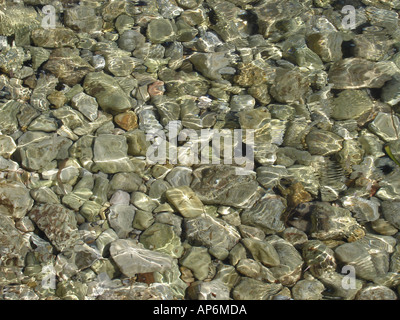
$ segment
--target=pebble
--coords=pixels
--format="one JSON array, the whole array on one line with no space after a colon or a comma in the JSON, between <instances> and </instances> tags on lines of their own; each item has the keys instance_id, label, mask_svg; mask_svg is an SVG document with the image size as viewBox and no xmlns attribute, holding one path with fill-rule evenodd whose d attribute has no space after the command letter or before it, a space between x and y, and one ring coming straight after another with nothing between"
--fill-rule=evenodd
<instances>
[{"instance_id":1,"label":"pebble","mask_svg":"<svg viewBox=\"0 0 400 320\"><path fill-rule=\"evenodd\" d=\"M162 272L170 268L171 268L173 259L169 255L144 248L141 244L129 239L118 239L111 242L110 249L110 253L112 258L118 266L123 274L124 274L128 277L133 277L137 274L142 273L156 272L154 271Z\"/></svg>"},{"instance_id":2,"label":"pebble","mask_svg":"<svg viewBox=\"0 0 400 320\"><path fill-rule=\"evenodd\" d=\"M98 3L94 1L3 1L4 13L0 20L0 270L1 300L151 300L324 300L394 300L399 298L400 260L398 204L400 200L399 79L400 56L395 43L399 33L398 2L372 0L346 1L357 8L356 28L344 30L341 8L335 1L251 0L150 0L146 4L120 0ZM205 159L211 151L229 151L226 144L219 150L214 142L220 133L237 134L240 129L243 134L234 144L236 154ZM342 267L347 265L356 268L354 287L347 289L342 285L349 278ZM55 278L54 289L43 289L43 279ZM56 25L52 26L51 12L36 14L55 7ZM171 122L179 125L176 144ZM159 156L159 161L149 161L149 152ZM163 159L162 145L172 146ZM207 131L214 141L199 136ZM236 161L240 152L248 162ZM179 162L174 159L172 149L179 153Z\"/></svg>"},{"instance_id":3,"label":"pebble","mask_svg":"<svg viewBox=\"0 0 400 320\"><path fill-rule=\"evenodd\" d=\"M190 187L186 186L182 186L176 188L168 189L166 192L166 197L170 204L174 206L180 213L183 217L190 218L195 218L199 216L204 212L204 208L203 204L197 196Z\"/></svg>"},{"instance_id":4,"label":"pebble","mask_svg":"<svg viewBox=\"0 0 400 320\"><path fill-rule=\"evenodd\" d=\"M0 213L6 216L9 216L16 219L20 219L24 217L29 211L33 207L34 202L30 195L29 189L26 188L26 186L19 182L15 182L11 181L9 182L2 181L0 184Z\"/></svg>"},{"instance_id":5,"label":"pebble","mask_svg":"<svg viewBox=\"0 0 400 320\"><path fill-rule=\"evenodd\" d=\"M206 279L208 275L211 262L211 258L206 247L191 247L182 257L180 260L181 265L190 269L197 280L202 280Z\"/></svg>"}]
</instances>

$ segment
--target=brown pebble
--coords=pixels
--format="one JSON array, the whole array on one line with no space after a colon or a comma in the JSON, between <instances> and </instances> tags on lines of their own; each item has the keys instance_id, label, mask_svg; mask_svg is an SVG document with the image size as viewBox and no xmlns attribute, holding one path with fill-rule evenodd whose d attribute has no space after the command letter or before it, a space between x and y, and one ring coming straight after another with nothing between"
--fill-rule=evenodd
<instances>
[{"instance_id":1,"label":"brown pebble","mask_svg":"<svg viewBox=\"0 0 400 320\"><path fill-rule=\"evenodd\" d=\"M156 96L163 95L165 90L164 86L164 82L162 81L157 80L148 87L148 92L151 97Z\"/></svg>"},{"instance_id":2,"label":"brown pebble","mask_svg":"<svg viewBox=\"0 0 400 320\"><path fill-rule=\"evenodd\" d=\"M32 75L30 76L25 79L24 80L24 85L28 86L30 89L34 89L36 87L37 81L36 76L34 75Z\"/></svg>"},{"instance_id":3,"label":"brown pebble","mask_svg":"<svg viewBox=\"0 0 400 320\"><path fill-rule=\"evenodd\" d=\"M115 116L114 115L114 120L117 125L123 129L127 131L129 131L137 128L138 126L137 120L137 115L132 111L126 111L128 112L121 113Z\"/></svg>"},{"instance_id":4,"label":"brown pebble","mask_svg":"<svg viewBox=\"0 0 400 320\"><path fill-rule=\"evenodd\" d=\"M57 109L62 107L67 101L67 99L63 92L58 91L54 91L49 95L47 97L48 101Z\"/></svg>"},{"instance_id":5,"label":"brown pebble","mask_svg":"<svg viewBox=\"0 0 400 320\"><path fill-rule=\"evenodd\" d=\"M295 183L285 190L287 193L287 201L289 206L294 208L301 203L303 203L308 202L312 200L312 196L305 190L303 185L302 184L297 182L298 183Z\"/></svg>"},{"instance_id":6,"label":"brown pebble","mask_svg":"<svg viewBox=\"0 0 400 320\"><path fill-rule=\"evenodd\" d=\"M137 282L141 282L145 283L149 285L155 282L153 273L141 273L137 274Z\"/></svg>"}]
</instances>

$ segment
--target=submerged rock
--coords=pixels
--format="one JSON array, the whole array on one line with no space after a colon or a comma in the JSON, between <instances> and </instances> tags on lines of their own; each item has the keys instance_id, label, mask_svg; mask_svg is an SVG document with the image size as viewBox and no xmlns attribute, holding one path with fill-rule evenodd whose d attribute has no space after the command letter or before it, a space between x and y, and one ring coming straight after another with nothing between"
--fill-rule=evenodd
<instances>
[{"instance_id":1,"label":"submerged rock","mask_svg":"<svg viewBox=\"0 0 400 320\"><path fill-rule=\"evenodd\" d=\"M166 190L166 198L184 217L189 218L195 218L204 213L204 208L203 204L190 187L186 186L183 186L175 188Z\"/></svg>"},{"instance_id":2,"label":"submerged rock","mask_svg":"<svg viewBox=\"0 0 400 320\"><path fill-rule=\"evenodd\" d=\"M167 224L161 223L156 222L146 229L140 236L140 241L146 248L165 253L175 258L181 257L183 252L183 248L180 237L175 233L173 226Z\"/></svg>"},{"instance_id":3,"label":"submerged rock","mask_svg":"<svg viewBox=\"0 0 400 320\"><path fill-rule=\"evenodd\" d=\"M104 111L113 114L117 114L129 110L131 106L130 102L126 94L114 79L114 78L102 72L92 72L87 74L84 80L83 87L87 94L95 97L99 105Z\"/></svg>"},{"instance_id":4,"label":"submerged rock","mask_svg":"<svg viewBox=\"0 0 400 320\"><path fill-rule=\"evenodd\" d=\"M282 289L282 285L280 284L265 283L265 282L259 280L253 279L247 277L243 277L237 286L235 286L232 292L233 298L236 300L269 300Z\"/></svg>"},{"instance_id":5,"label":"submerged rock","mask_svg":"<svg viewBox=\"0 0 400 320\"><path fill-rule=\"evenodd\" d=\"M70 86L73 86L79 83L84 78L87 73L94 71L93 67L79 56L77 51L71 49L65 48L53 50L47 62L43 66L44 70L51 72L54 75L62 82Z\"/></svg>"},{"instance_id":6,"label":"submerged rock","mask_svg":"<svg viewBox=\"0 0 400 320\"><path fill-rule=\"evenodd\" d=\"M112 242L110 246L110 252L111 256L122 272L128 277L134 277L136 274L154 272L156 271L161 272L171 268L172 264L172 257L166 254L146 249L141 244L129 239L119 239Z\"/></svg>"},{"instance_id":7,"label":"submerged rock","mask_svg":"<svg viewBox=\"0 0 400 320\"><path fill-rule=\"evenodd\" d=\"M63 251L75 245L80 238L79 231L78 233L76 218L74 213L60 204L42 204L38 205L35 205L28 215L35 223L38 227L41 230L45 233L47 237L58 251Z\"/></svg>"},{"instance_id":8,"label":"submerged rock","mask_svg":"<svg viewBox=\"0 0 400 320\"><path fill-rule=\"evenodd\" d=\"M400 0L306 0L148 0L144 1L0 0L0 300L73 300L272 300L373 299L393 300L399 297L400 281L399 208L400 196L400 87L399 20ZM341 11L344 4L356 7L355 27L349 15Z\"/></svg>"},{"instance_id":9,"label":"submerged rock","mask_svg":"<svg viewBox=\"0 0 400 320\"><path fill-rule=\"evenodd\" d=\"M11 217L14 219L20 219L24 217L32 207L34 202L30 195L29 189L25 188L27 187L21 183L12 181L0 181L0 214Z\"/></svg>"},{"instance_id":10,"label":"submerged rock","mask_svg":"<svg viewBox=\"0 0 400 320\"><path fill-rule=\"evenodd\" d=\"M251 172L247 175L236 175L236 171L235 167L224 165L218 165L214 166L206 166L196 169L193 173L194 179L191 186L201 201L206 204L211 204L228 205L241 208L250 206L257 198L257 183L255 180L255 175Z\"/></svg>"},{"instance_id":11,"label":"submerged rock","mask_svg":"<svg viewBox=\"0 0 400 320\"><path fill-rule=\"evenodd\" d=\"M97 169L105 173L110 173L125 172L134 171L133 165L130 161L127 154L128 148L125 137L108 134L102 134L97 137L94 141L93 156L93 160L95 164Z\"/></svg>"},{"instance_id":12,"label":"submerged rock","mask_svg":"<svg viewBox=\"0 0 400 320\"><path fill-rule=\"evenodd\" d=\"M187 239L194 245L201 245L208 248L217 247L221 247L229 250L239 241L240 237L239 232L232 226L220 219L211 217L210 215L204 214L204 215L191 219L185 219L184 222Z\"/></svg>"},{"instance_id":13,"label":"submerged rock","mask_svg":"<svg viewBox=\"0 0 400 320\"><path fill-rule=\"evenodd\" d=\"M374 62L358 58L347 58L336 62L332 65L329 71L329 79L335 89L348 89L371 88L382 88L386 81L390 80L396 69L395 65L388 61Z\"/></svg>"}]
</instances>

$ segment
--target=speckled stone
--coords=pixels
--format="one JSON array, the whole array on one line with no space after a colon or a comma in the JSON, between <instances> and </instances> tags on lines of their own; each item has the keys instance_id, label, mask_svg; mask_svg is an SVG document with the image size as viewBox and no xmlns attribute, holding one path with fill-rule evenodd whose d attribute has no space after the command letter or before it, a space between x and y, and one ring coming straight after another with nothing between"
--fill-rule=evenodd
<instances>
[{"instance_id":1,"label":"speckled stone","mask_svg":"<svg viewBox=\"0 0 400 320\"><path fill-rule=\"evenodd\" d=\"M114 115L114 119L115 123L123 129L127 131L133 130L137 128L138 128L138 120L136 114L132 111L126 111L128 112L121 113L115 116Z\"/></svg>"},{"instance_id":2,"label":"speckled stone","mask_svg":"<svg viewBox=\"0 0 400 320\"><path fill-rule=\"evenodd\" d=\"M78 232L76 219L74 213L60 204L40 204L34 206L32 210L30 211L29 216L41 230L45 233L47 237L58 251L63 251L73 246L80 238L79 232Z\"/></svg>"},{"instance_id":3,"label":"speckled stone","mask_svg":"<svg viewBox=\"0 0 400 320\"><path fill-rule=\"evenodd\" d=\"M24 217L32 207L34 202L30 195L29 189L25 188L27 187L21 183L12 181L2 181L0 184L0 214L11 217L15 219L20 219Z\"/></svg>"}]
</instances>

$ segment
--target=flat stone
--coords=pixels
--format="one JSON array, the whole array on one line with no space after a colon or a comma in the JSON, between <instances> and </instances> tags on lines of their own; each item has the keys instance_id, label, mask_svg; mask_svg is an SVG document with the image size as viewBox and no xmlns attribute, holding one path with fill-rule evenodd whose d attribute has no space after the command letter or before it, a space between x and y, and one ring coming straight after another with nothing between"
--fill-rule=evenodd
<instances>
[{"instance_id":1,"label":"flat stone","mask_svg":"<svg viewBox=\"0 0 400 320\"><path fill-rule=\"evenodd\" d=\"M358 90L345 90L340 92L337 97L333 99L332 104L332 117L337 120L356 119L365 113L369 112L373 107L373 103L366 91Z\"/></svg>"},{"instance_id":2,"label":"flat stone","mask_svg":"<svg viewBox=\"0 0 400 320\"><path fill-rule=\"evenodd\" d=\"M174 22L170 20L166 19L152 19L148 25L147 30L147 36L152 43L162 43L166 42L173 41L176 35L176 27Z\"/></svg>"},{"instance_id":3,"label":"flat stone","mask_svg":"<svg viewBox=\"0 0 400 320\"><path fill-rule=\"evenodd\" d=\"M182 224L183 218L178 215L171 212L166 211L158 213L155 217L155 221L158 222L167 224L173 226L174 230L175 233L180 237L182 234Z\"/></svg>"},{"instance_id":4,"label":"flat stone","mask_svg":"<svg viewBox=\"0 0 400 320\"><path fill-rule=\"evenodd\" d=\"M257 200L258 196L256 192L258 185L257 181L255 181L255 176L254 172L249 172L248 174L236 175L236 169L234 166L222 165L207 165L199 168L193 171L194 178L191 187L201 201L205 204L214 204L231 206L239 208L245 208L250 207Z\"/></svg>"},{"instance_id":5,"label":"flat stone","mask_svg":"<svg viewBox=\"0 0 400 320\"><path fill-rule=\"evenodd\" d=\"M87 74L84 80L83 87L87 94L95 97L101 109L106 112L113 114L117 114L129 110L131 106L130 102L126 94L113 77L102 72L92 72Z\"/></svg>"},{"instance_id":6,"label":"flat stone","mask_svg":"<svg viewBox=\"0 0 400 320\"><path fill-rule=\"evenodd\" d=\"M214 257L222 261L223 260L224 260L229 256L229 252L227 249L219 247L213 247L209 249L209 253Z\"/></svg>"},{"instance_id":7,"label":"flat stone","mask_svg":"<svg viewBox=\"0 0 400 320\"><path fill-rule=\"evenodd\" d=\"M110 252L112 259L116 262L122 273L129 277L133 277L139 273L162 272L171 268L173 262L173 258L166 254L146 249L139 243L133 240L127 239L119 239L112 242L110 246Z\"/></svg>"},{"instance_id":8,"label":"flat stone","mask_svg":"<svg viewBox=\"0 0 400 320\"><path fill-rule=\"evenodd\" d=\"M201 281L197 281L191 284L191 285L188 289L188 294L192 300L229 300L230 296L229 291L230 293L229 287L225 285L222 281L218 280L212 280L207 282Z\"/></svg>"},{"instance_id":9,"label":"flat stone","mask_svg":"<svg viewBox=\"0 0 400 320\"><path fill-rule=\"evenodd\" d=\"M59 203L59 199L57 195L55 194L53 190L48 187L39 187L41 188L33 189L29 192L31 196L34 201L40 203L47 203L54 204Z\"/></svg>"},{"instance_id":10,"label":"flat stone","mask_svg":"<svg viewBox=\"0 0 400 320\"><path fill-rule=\"evenodd\" d=\"M142 192L133 192L131 196L130 202L136 207L139 209L146 211L151 212L158 206L158 203L154 200L149 197L149 196Z\"/></svg>"},{"instance_id":11,"label":"flat stone","mask_svg":"<svg viewBox=\"0 0 400 320\"><path fill-rule=\"evenodd\" d=\"M399 213L400 207L400 201L383 201L382 204L382 212L385 219L398 229L400 229L400 217Z\"/></svg>"},{"instance_id":12,"label":"flat stone","mask_svg":"<svg viewBox=\"0 0 400 320\"><path fill-rule=\"evenodd\" d=\"M42 114L33 120L28 127L28 130L33 131L51 132L55 132L58 128L58 126L57 121L53 118L49 117L48 115L44 115Z\"/></svg>"},{"instance_id":13,"label":"flat stone","mask_svg":"<svg viewBox=\"0 0 400 320\"><path fill-rule=\"evenodd\" d=\"M341 245L335 249L335 254L340 262L354 267L358 278L373 281L379 284L385 277L391 277L388 273L389 269L389 254L393 252L394 238L387 236L380 236L367 234L365 238L351 243L346 243Z\"/></svg>"},{"instance_id":14,"label":"flat stone","mask_svg":"<svg viewBox=\"0 0 400 320\"><path fill-rule=\"evenodd\" d=\"M233 288L232 295L235 300L269 300L282 289L282 285L280 284L266 283L262 281L246 277L243 277L239 283Z\"/></svg>"},{"instance_id":15,"label":"flat stone","mask_svg":"<svg viewBox=\"0 0 400 320\"><path fill-rule=\"evenodd\" d=\"M4 180L0 182L0 213L7 216L10 216L15 219L22 219L33 206L33 200L30 195L29 190L21 183L12 181L8 182Z\"/></svg>"},{"instance_id":16,"label":"flat stone","mask_svg":"<svg viewBox=\"0 0 400 320\"><path fill-rule=\"evenodd\" d=\"M302 101L309 89L309 82L299 71L295 70L287 70L283 69L278 72L274 84L271 88L270 92L273 98L282 103L291 103L297 101Z\"/></svg>"},{"instance_id":17,"label":"flat stone","mask_svg":"<svg viewBox=\"0 0 400 320\"><path fill-rule=\"evenodd\" d=\"M266 266L270 267L277 266L280 264L279 256L274 247L270 243L255 239L248 238L241 240L244 245L250 252L255 260L260 262Z\"/></svg>"},{"instance_id":18,"label":"flat stone","mask_svg":"<svg viewBox=\"0 0 400 320\"><path fill-rule=\"evenodd\" d=\"M138 119L136 115L133 111L126 111L128 112L121 113L115 116L114 115L114 119L115 123L123 129L127 131L133 130L137 128L138 128Z\"/></svg>"},{"instance_id":19,"label":"flat stone","mask_svg":"<svg viewBox=\"0 0 400 320\"><path fill-rule=\"evenodd\" d=\"M230 105L231 111L235 112L239 112L245 110L250 110L254 108L256 102L254 98L250 95L233 95L230 101Z\"/></svg>"},{"instance_id":20,"label":"flat stone","mask_svg":"<svg viewBox=\"0 0 400 320\"><path fill-rule=\"evenodd\" d=\"M129 160L127 154L128 146L126 142L126 138L123 136L114 135L110 134L103 134L95 138L93 151L94 155L93 160L98 170L99 170L105 173L110 173L125 172L134 171L133 164Z\"/></svg>"},{"instance_id":21,"label":"flat stone","mask_svg":"<svg viewBox=\"0 0 400 320\"><path fill-rule=\"evenodd\" d=\"M247 277L256 279L257 280L264 280L271 283L275 282L276 280L269 269L261 264L261 263L252 259L251 259L245 258L247 259L241 259L237 265L236 266L236 270L241 274Z\"/></svg>"},{"instance_id":22,"label":"flat stone","mask_svg":"<svg viewBox=\"0 0 400 320\"><path fill-rule=\"evenodd\" d=\"M389 288L384 286L376 285L369 285L359 291L356 297L356 300L370 300L368 301L377 300L397 300L397 296L395 292Z\"/></svg>"},{"instance_id":23,"label":"flat stone","mask_svg":"<svg viewBox=\"0 0 400 320\"><path fill-rule=\"evenodd\" d=\"M181 265L190 269L198 280L203 280L207 278L209 271L209 267L211 263L211 257L208 253L207 248L201 247L191 247L184 255L180 260Z\"/></svg>"},{"instance_id":24,"label":"flat stone","mask_svg":"<svg viewBox=\"0 0 400 320\"><path fill-rule=\"evenodd\" d=\"M77 228L77 224L74 212L66 208L60 204L40 204L34 206L29 215L32 221L34 221L38 228L43 231L54 246L60 251L70 248L80 239L80 236Z\"/></svg>"},{"instance_id":25,"label":"flat stone","mask_svg":"<svg viewBox=\"0 0 400 320\"><path fill-rule=\"evenodd\" d=\"M125 135L127 139L128 147L128 154L132 156L146 156L146 154L147 150L150 145L150 142L146 140L146 136L145 132L139 129L135 129L126 133Z\"/></svg>"},{"instance_id":26,"label":"flat stone","mask_svg":"<svg viewBox=\"0 0 400 320\"><path fill-rule=\"evenodd\" d=\"M94 68L87 62L79 56L79 51L74 50L69 48L60 48L52 51L48 61L43 65L43 69L50 72L54 75L62 82L69 86L73 86L79 83L84 78L87 73L94 71Z\"/></svg>"},{"instance_id":27,"label":"flat stone","mask_svg":"<svg viewBox=\"0 0 400 320\"><path fill-rule=\"evenodd\" d=\"M107 55L105 61L105 66L106 70L116 77L126 77L130 75L134 69L137 64L137 62L135 58L128 56L116 54L112 54Z\"/></svg>"},{"instance_id":28,"label":"flat stone","mask_svg":"<svg viewBox=\"0 0 400 320\"><path fill-rule=\"evenodd\" d=\"M135 215L133 222L133 228L140 230L145 230L151 226L154 223L155 219L152 214L153 213L141 210L136 210Z\"/></svg>"},{"instance_id":29,"label":"flat stone","mask_svg":"<svg viewBox=\"0 0 400 320\"><path fill-rule=\"evenodd\" d=\"M130 195L128 192L120 190L116 190L118 191L114 192L109 202L112 205L118 204L129 205L130 199Z\"/></svg>"},{"instance_id":30,"label":"flat stone","mask_svg":"<svg viewBox=\"0 0 400 320\"><path fill-rule=\"evenodd\" d=\"M400 121L397 116L393 116L389 113L379 112L376 116L374 120L368 125L369 130L378 136L386 142L393 141L397 140L397 131L400 125Z\"/></svg>"},{"instance_id":31,"label":"flat stone","mask_svg":"<svg viewBox=\"0 0 400 320\"><path fill-rule=\"evenodd\" d=\"M102 206L96 202L94 201L88 200L90 201L85 201L81 207L79 212L84 216L87 221L95 221L102 208Z\"/></svg>"},{"instance_id":32,"label":"flat stone","mask_svg":"<svg viewBox=\"0 0 400 320\"><path fill-rule=\"evenodd\" d=\"M307 38L307 44L309 48L319 55L324 62L328 62L340 60L342 57L342 47L341 47L343 40L342 36L340 32L329 32L325 33L314 33L310 34Z\"/></svg>"},{"instance_id":33,"label":"flat stone","mask_svg":"<svg viewBox=\"0 0 400 320\"><path fill-rule=\"evenodd\" d=\"M282 220L282 216L286 208L281 199L274 197L267 197L258 201L253 207L244 210L241 214L241 218L242 224L251 226L259 228L267 234L272 234L283 231L285 228L284 224Z\"/></svg>"},{"instance_id":34,"label":"flat stone","mask_svg":"<svg viewBox=\"0 0 400 320\"><path fill-rule=\"evenodd\" d=\"M100 29L101 29L103 21L102 21L101 17L96 15L95 9L90 6L86 5L76 6L71 8L67 8L65 11L64 21L65 25L73 30L80 32L87 33L91 33Z\"/></svg>"},{"instance_id":35,"label":"flat stone","mask_svg":"<svg viewBox=\"0 0 400 320\"><path fill-rule=\"evenodd\" d=\"M81 92L74 96L71 100L71 106L81 112L85 117L91 121L94 121L98 116L98 104L95 98L88 95L83 92Z\"/></svg>"},{"instance_id":36,"label":"flat stone","mask_svg":"<svg viewBox=\"0 0 400 320\"><path fill-rule=\"evenodd\" d=\"M9 136L5 135L0 135L0 156L5 157L3 158L9 159L12 154L14 153L17 148L13 138Z\"/></svg>"},{"instance_id":37,"label":"flat stone","mask_svg":"<svg viewBox=\"0 0 400 320\"><path fill-rule=\"evenodd\" d=\"M229 250L233 248L240 238L240 235L236 228L230 225L224 221L218 218L214 218L206 214L192 219L185 219L184 224L186 232L186 236L190 243L194 245L200 245L208 248L215 247L221 247Z\"/></svg>"},{"instance_id":38,"label":"flat stone","mask_svg":"<svg viewBox=\"0 0 400 320\"><path fill-rule=\"evenodd\" d=\"M183 216L187 218L196 218L204 212L204 208L203 204L190 187L186 186L183 186L175 188L166 190L166 197L169 203L175 207L181 214Z\"/></svg>"},{"instance_id":39,"label":"flat stone","mask_svg":"<svg viewBox=\"0 0 400 320\"><path fill-rule=\"evenodd\" d=\"M121 190L129 193L137 191L140 187L142 183L143 182L141 177L137 174L133 172L120 172L115 174L111 180L109 185L109 189L110 191L117 190Z\"/></svg>"},{"instance_id":40,"label":"flat stone","mask_svg":"<svg viewBox=\"0 0 400 320\"><path fill-rule=\"evenodd\" d=\"M55 134L46 133L42 132L28 131L21 136L18 140L18 147L17 152L21 160L22 166L30 170L40 170L47 166L52 161L58 158L61 151L64 151L64 148L69 148L73 142L65 137L59 136Z\"/></svg>"},{"instance_id":41,"label":"flat stone","mask_svg":"<svg viewBox=\"0 0 400 320\"><path fill-rule=\"evenodd\" d=\"M296 249L292 244L276 235L271 235L265 239L266 242L272 245L275 249L279 257L280 265L272 267L269 269L277 280L283 285L290 286L296 283L300 279L302 271L302 267L304 262L302 257Z\"/></svg>"},{"instance_id":42,"label":"flat stone","mask_svg":"<svg viewBox=\"0 0 400 320\"><path fill-rule=\"evenodd\" d=\"M345 58L347 59L340 60L334 63L329 70L329 80L333 85L333 89L348 89L371 88L380 88L384 85L386 81L390 80L396 68L395 64L390 61L373 62L359 58Z\"/></svg>"},{"instance_id":43,"label":"flat stone","mask_svg":"<svg viewBox=\"0 0 400 320\"><path fill-rule=\"evenodd\" d=\"M344 275L336 272L325 272L317 279L324 284L325 287L329 287L332 291L327 294L330 297L340 297L344 300L353 300L357 294L363 286L363 281L359 279L355 278L355 286L349 288L342 285L347 280L348 275Z\"/></svg>"},{"instance_id":44,"label":"flat stone","mask_svg":"<svg viewBox=\"0 0 400 320\"><path fill-rule=\"evenodd\" d=\"M110 207L108 216L108 220L112 229L116 232L119 238L127 238L129 234L133 229L132 225L135 213L135 209L133 206L129 205L118 204Z\"/></svg>"},{"instance_id":45,"label":"flat stone","mask_svg":"<svg viewBox=\"0 0 400 320\"><path fill-rule=\"evenodd\" d=\"M298 281L292 289L293 298L296 300L322 300L323 297L322 293L325 289L324 285L319 281L315 279L311 280L302 280Z\"/></svg>"},{"instance_id":46,"label":"flat stone","mask_svg":"<svg viewBox=\"0 0 400 320\"><path fill-rule=\"evenodd\" d=\"M146 248L165 253L175 258L179 258L182 256L184 248L181 244L181 238L175 234L173 226L167 224L161 223L156 222L146 229L140 236L140 241Z\"/></svg>"},{"instance_id":47,"label":"flat stone","mask_svg":"<svg viewBox=\"0 0 400 320\"><path fill-rule=\"evenodd\" d=\"M229 59L225 57L225 52L214 52L212 53L196 53L190 57L190 60L193 64L196 70L197 70L203 75L207 78L214 80L221 80L222 78L220 71L223 68L229 66Z\"/></svg>"},{"instance_id":48,"label":"flat stone","mask_svg":"<svg viewBox=\"0 0 400 320\"><path fill-rule=\"evenodd\" d=\"M313 155L320 155L324 156L333 154L341 150L343 146L342 144L343 138L336 134L332 132L320 129L312 130L306 137L306 143L308 147L308 151Z\"/></svg>"},{"instance_id":49,"label":"flat stone","mask_svg":"<svg viewBox=\"0 0 400 320\"><path fill-rule=\"evenodd\" d=\"M192 169L185 167L175 167L166 175L165 179L174 187L186 186L190 186L190 184L192 180Z\"/></svg>"},{"instance_id":50,"label":"flat stone","mask_svg":"<svg viewBox=\"0 0 400 320\"><path fill-rule=\"evenodd\" d=\"M78 37L76 36L75 32L67 28L60 27L56 28L43 29L41 28L32 31L31 36L32 40L37 47L51 48L68 47L74 47L78 41Z\"/></svg>"}]
</instances>

